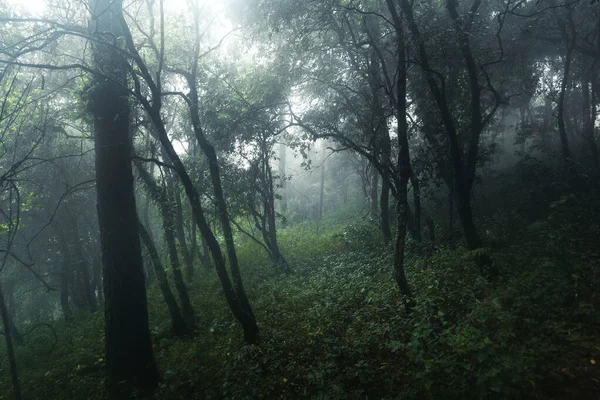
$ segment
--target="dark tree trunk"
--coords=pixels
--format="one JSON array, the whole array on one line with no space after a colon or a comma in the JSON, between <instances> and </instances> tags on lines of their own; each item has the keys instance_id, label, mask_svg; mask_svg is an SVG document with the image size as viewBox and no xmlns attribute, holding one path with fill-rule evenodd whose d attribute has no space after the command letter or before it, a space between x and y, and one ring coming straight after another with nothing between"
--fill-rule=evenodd
<instances>
[{"instance_id":1,"label":"dark tree trunk","mask_svg":"<svg viewBox=\"0 0 600 400\"><path fill-rule=\"evenodd\" d=\"M378 183L379 179L379 173L376 168L372 166L371 171L371 175L370 184L371 182L370 191L370 215L377 218L379 205L378 199L379 187Z\"/></svg>"},{"instance_id":2,"label":"dark tree trunk","mask_svg":"<svg viewBox=\"0 0 600 400\"><path fill-rule=\"evenodd\" d=\"M181 270L180 265L175 234L175 217L172 206L175 203L169 200L169 191L159 185L149 173L144 168L140 161L136 160L134 162L139 174L147 189L148 193L156 203L160 211L163 227L164 237L167 244L168 253L171 264L175 286L179 296L184 319L190 328L195 325L195 316L187 288L185 284Z\"/></svg>"},{"instance_id":3,"label":"dark tree trunk","mask_svg":"<svg viewBox=\"0 0 600 400\"><path fill-rule=\"evenodd\" d=\"M357 169L358 170L357 174L360 180L360 186L362 190L362 193L364 197L364 204L367 205L369 204L369 194L368 190L369 186L369 176L368 178L369 164L367 158L361 156L359 165Z\"/></svg>"},{"instance_id":4,"label":"dark tree trunk","mask_svg":"<svg viewBox=\"0 0 600 400\"><path fill-rule=\"evenodd\" d=\"M390 189L388 181L386 179L382 179L382 184L380 202L381 218L382 230L385 241L387 242L391 241L392 236L390 224L389 205L389 195Z\"/></svg>"},{"instance_id":5,"label":"dark tree trunk","mask_svg":"<svg viewBox=\"0 0 600 400\"><path fill-rule=\"evenodd\" d=\"M435 245L435 228L433 219L429 218L426 218L427 222L428 232L428 237L431 244L433 248Z\"/></svg>"},{"instance_id":6,"label":"dark tree trunk","mask_svg":"<svg viewBox=\"0 0 600 400\"><path fill-rule=\"evenodd\" d=\"M284 216L287 211L287 205L286 182L285 176L286 170L286 154L287 152L285 143L279 143L279 184L281 191L281 197L280 201L281 207L281 212ZM286 219L284 218L282 223L282 227L285 227Z\"/></svg>"},{"instance_id":7,"label":"dark tree trunk","mask_svg":"<svg viewBox=\"0 0 600 400\"><path fill-rule=\"evenodd\" d=\"M419 181L417 177L412 173L410 179L412 186L413 195L414 211L414 238L417 242L421 240L421 197Z\"/></svg>"},{"instance_id":8,"label":"dark tree trunk","mask_svg":"<svg viewBox=\"0 0 600 400\"><path fill-rule=\"evenodd\" d=\"M195 80L188 80L190 88L192 101L191 114L195 133L201 148L208 160L211 179L220 222L225 240L228 258L233 284L233 290L239 304L238 316L241 318L245 339L249 343L258 343L259 335L255 317L246 294L241 275L226 202L221 183L220 170L216 153L214 147L208 141L201 127L199 117L197 88ZM216 241L212 243L211 235L207 237L208 225L203 228L199 224L199 228L207 240L208 245L214 258L218 251L220 255L220 247ZM223 261L214 260L223 285L226 274ZM195 199L199 198L196 193ZM193 72L192 76L197 75Z\"/></svg>"},{"instance_id":9,"label":"dark tree trunk","mask_svg":"<svg viewBox=\"0 0 600 400\"><path fill-rule=\"evenodd\" d=\"M598 116L598 107L600 92L600 82L598 81L598 77L594 74L592 74L591 85L591 129L590 134L593 141L592 151L592 155L595 163L595 168L600 171L600 158L598 146L594 134L595 128L594 126ZM600 37L597 39L600 47ZM599 37L600 35L600 28L598 32Z\"/></svg>"},{"instance_id":10,"label":"dark tree trunk","mask_svg":"<svg viewBox=\"0 0 600 400\"><path fill-rule=\"evenodd\" d=\"M454 214L455 210L454 203L455 203L454 199L455 195L454 175L451 171L451 176L450 180L451 184L448 187L448 243L450 247L454 247Z\"/></svg>"},{"instance_id":11,"label":"dark tree trunk","mask_svg":"<svg viewBox=\"0 0 600 400\"><path fill-rule=\"evenodd\" d=\"M5 340L7 348L7 352L9 368L13 390L13 398L16 400L21 400L22 396L18 376L18 372L14 348L12 340L13 336L11 333L11 324L9 320L10 319L6 305L4 295L0 284L0 314L3 326Z\"/></svg>"},{"instance_id":12,"label":"dark tree trunk","mask_svg":"<svg viewBox=\"0 0 600 400\"><path fill-rule=\"evenodd\" d=\"M131 163L130 110L127 87L127 63L112 46L113 39L106 38L106 32L117 38L124 36L121 0L90 0L92 32L99 40L107 40L107 44L96 43L93 48L94 60L99 71L109 71L109 78L97 78L93 95L89 107L93 114L95 134L97 204L102 254L105 306L105 333L107 378L111 398L128 398L135 392L145 395L153 391L158 384L159 376L153 355L149 326L146 294Z\"/></svg>"},{"instance_id":13,"label":"dark tree trunk","mask_svg":"<svg viewBox=\"0 0 600 400\"><path fill-rule=\"evenodd\" d=\"M465 237L467 248L472 249L476 249L480 248L482 244L475 225L472 214L470 196L464 191L460 191L457 196L457 205L458 215L461 222Z\"/></svg>"},{"instance_id":14,"label":"dark tree trunk","mask_svg":"<svg viewBox=\"0 0 600 400\"><path fill-rule=\"evenodd\" d=\"M323 215L324 201L324 191L326 168L325 145L326 144L323 144L322 149L323 155L322 153L322 158L320 180L320 185L319 208L319 212L318 216L319 220L322 219Z\"/></svg>"},{"instance_id":15,"label":"dark tree trunk","mask_svg":"<svg viewBox=\"0 0 600 400\"><path fill-rule=\"evenodd\" d=\"M179 336L184 335L190 332L190 330L182 316L178 305L168 283L168 279L159 257L158 252L147 230L140 220L139 224L140 236L149 254L160 289L168 309L170 315L174 334Z\"/></svg>"},{"instance_id":16,"label":"dark tree trunk","mask_svg":"<svg viewBox=\"0 0 600 400\"><path fill-rule=\"evenodd\" d=\"M201 238L200 243L198 247L198 257L200 261L205 268L209 269L213 267L213 263L212 263L210 258L209 249L204 238Z\"/></svg>"},{"instance_id":17,"label":"dark tree trunk","mask_svg":"<svg viewBox=\"0 0 600 400\"><path fill-rule=\"evenodd\" d=\"M482 2L475 1L469 12L468 18L462 18L458 13L458 5L456 0L446 0L446 7L453 22L459 45L465 64L468 79L470 99L469 122L469 128L466 134L466 154L463 153L453 115L444 92L444 88L439 86L433 73L422 36L415 20L411 3L407 0L400 0L400 4L406 18L408 27L417 46L418 57L429 88L441 114L450 148L451 163L454 176L454 187L457 197L457 207L465 238L470 250L475 250L481 246L481 240L477 233L471 212L470 201L471 191L475 178L478 156L480 137L486 122L490 120L500 104L498 97L495 104L484 120L481 104L481 98L482 88L479 82L479 71L470 44L470 35L471 21L475 16ZM493 276L498 275L489 257L479 257L478 262L482 274ZM477 244L479 247L470 247Z\"/></svg>"},{"instance_id":18,"label":"dark tree trunk","mask_svg":"<svg viewBox=\"0 0 600 400\"><path fill-rule=\"evenodd\" d=\"M591 97L590 94L590 72L585 72L582 76L581 84L582 86L582 103L583 125L583 137L589 147L589 151L592 158L592 164L594 168L598 168L600 166L599 161L598 147L594 135L594 123L596 120L595 104L594 103L595 98L593 90L594 86L592 83Z\"/></svg>"},{"instance_id":19,"label":"dark tree trunk","mask_svg":"<svg viewBox=\"0 0 600 400\"><path fill-rule=\"evenodd\" d=\"M395 109L398 126L398 157L397 166L398 176L396 180L397 204L397 227L394 257L394 276L402 296L406 312L410 313L414 305L414 299L406 278L404 265L405 257L406 236L408 216L408 192L407 188L409 180L412 174L408 141L408 125L406 117L407 107L406 97L407 93L407 74L406 51L404 35L401 19L393 0L386 0L387 6L392 16L395 26L397 45L397 60L396 75L397 79L396 86Z\"/></svg>"},{"instance_id":20,"label":"dark tree trunk","mask_svg":"<svg viewBox=\"0 0 600 400\"><path fill-rule=\"evenodd\" d=\"M147 231L153 243L155 242L152 231L150 223L150 203L151 199L150 196L145 196L143 211L143 222L145 227L147 227ZM148 135L148 139L150 151L149 158L155 158L156 154L156 149L151 135ZM149 172L151 176L154 176L155 167L155 163L150 163L150 170Z\"/></svg>"},{"instance_id":21,"label":"dark tree trunk","mask_svg":"<svg viewBox=\"0 0 600 400\"><path fill-rule=\"evenodd\" d=\"M20 345L24 343L24 339L22 335L18 329L15 323L15 313L14 288L14 284L10 282L6 282L4 286L5 303L6 305L9 325L11 334L16 344Z\"/></svg>"},{"instance_id":22,"label":"dark tree trunk","mask_svg":"<svg viewBox=\"0 0 600 400\"><path fill-rule=\"evenodd\" d=\"M175 201L175 226L177 237L185 267L184 273L188 282L190 282L193 278L193 258L189 248L188 248L185 235L183 215L183 207L178 185L173 184L169 186L172 188L172 194Z\"/></svg>"},{"instance_id":23,"label":"dark tree trunk","mask_svg":"<svg viewBox=\"0 0 600 400\"><path fill-rule=\"evenodd\" d=\"M72 264L70 251L62 227L61 223L54 223L52 226L57 235L59 248L62 258L61 278L60 285L60 303L63 314L66 321L69 322L73 320L73 316L69 301L69 283L71 280L70 276L72 272L71 269Z\"/></svg>"},{"instance_id":24,"label":"dark tree trunk","mask_svg":"<svg viewBox=\"0 0 600 400\"><path fill-rule=\"evenodd\" d=\"M163 124L159 113L154 110L151 106L146 105L146 109L149 113L154 125L157 129L159 138L174 166L175 170L179 176L191 205L196 223L204 239L213 260L217 274L222 285L226 299L231 310L235 317L241 323L244 333L244 338L247 343L256 344L259 342L259 330L254 316L248 302L243 300L238 294L239 287L234 286L231 281L227 272L226 265L220 246L207 221L202 208L199 195L190 178L181 160L175 151L170 141L166 130ZM238 269L238 280L241 279Z\"/></svg>"},{"instance_id":25,"label":"dark tree trunk","mask_svg":"<svg viewBox=\"0 0 600 400\"><path fill-rule=\"evenodd\" d=\"M71 242L73 245L76 260L74 260L74 267L80 276L79 282L81 286L81 291L83 294L88 305L89 309L93 314L97 309L97 302L93 290L89 276L89 267L81 242L82 238L80 236L76 218L69 207L65 205L65 216L71 231Z\"/></svg>"},{"instance_id":26,"label":"dark tree trunk","mask_svg":"<svg viewBox=\"0 0 600 400\"><path fill-rule=\"evenodd\" d=\"M391 142L386 117L380 100L377 105L379 112L379 117L378 115L379 125L377 131L379 146L381 149L382 164L383 168L386 172L382 177L380 203L381 223L383 236L386 241L391 241L392 237L389 212L390 177L388 171L389 167L392 163L391 158Z\"/></svg>"},{"instance_id":27,"label":"dark tree trunk","mask_svg":"<svg viewBox=\"0 0 600 400\"><path fill-rule=\"evenodd\" d=\"M371 108L372 124L371 128L372 140L372 154L377 161L380 158L381 169L385 172L380 172L375 164L373 167L371 194L371 215L374 216L379 212L381 220L381 225L383 236L386 241L391 241L391 231L389 217L389 205L390 179L389 168L391 164L391 143L388 130L386 113L383 107L382 97L383 97L382 91L383 87L382 80L381 61L378 56L377 52L373 46L369 56L369 75L368 79L371 93ZM379 199L379 205L377 201L378 179L381 173L381 195ZM365 22L365 27L369 36L368 24Z\"/></svg>"},{"instance_id":28,"label":"dark tree trunk","mask_svg":"<svg viewBox=\"0 0 600 400\"><path fill-rule=\"evenodd\" d=\"M572 161L572 157L567 134L565 120L565 110L564 112L566 92L570 71L573 49L569 43L565 57L563 71L563 76L560 89L557 108L557 114L559 132L563 157L567 165L567 169Z\"/></svg>"},{"instance_id":29,"label":"dark tree trunk","mask_svg":"<svg viewBox=\"0 0 600 400\"><path fill-rule=\"evenodd\" d=\"M188 81L190 92L190 114L194 131L199 143L209 162L209 169L229 255L233 284L229 277L219 244L208 224L203 211L199 195L187 171L170 140L161 115L162 92L161 91L160 74L158 74L158 82L154 81L153 76L139 55L130 32L124 20L121 15L119 22L124 29L123 35L129 51L136 61L137 66L141 75L151 90L152 102L148 101L144 94L138 90L136 96L148 114L156 130L161 143L172 162L174 168L180 179L193 210L194 217L199 229L205 240L213 258L217 274L221 282L227 302L234 315L242 325L246 342L253 344L259 343L259 330L253 313L244 290L236 254L225 201L220 181L219 168L215 151L205 136L200 123L198 102L199 102L196 80L199 54L199 46L195 47L194 62L190 73L183 71L177 71ZM196 38L200 36L199 27L196 26Z\"/></svg>"},{"instance_id":30,"label":"dark tree trunk","mask_svg":"<svg viewBox=\"0 0 600 400\"><path fill-rule=\"evenodd\" d=\"M289 272L289 265L280 248L278 242L275 224L274 207L273 202L267 206L270 208L267 220L268 224L266 231L268 240L267 244L269 248L273 263L278 268L284 271Z\"/></svg>"},{"instance_id":31,"label":"dark tree trunk","mask_svg":"<svg viewBox=\"0 0 600 400\"><path fill-rule=\"evenodd\" d=\"M24 338L20 331L18 329L14 321L13 317L8 309L7 308L8 316L9 331L16 344L21 345L24 343ZM38 321L42 318L38 317L37 319L33 319L31 320Z\"/></svg>"},{"instance_id":32,"label":"dark tree trunk","mask_svg":"<svg viewBox=\"0 0 600 400\"><path fill-rule=\"evenodd\" d=\"M195 322L195 318L193 309L181 270L175 239L174 224L174 220L170 210L166 209L163 213L163 217L165 234L173 275L174 283L180 299L182 306L183 315L189 326L194 326Z\"/></svg>"},{"instance_id":33,"label":"dark tree trunk","mask_svg":"<svg viewBox=\"0 0 600 400\"><path fill-rule=\"evenodd\" d=\"M265 179L266 195L264 199L267 226L266 229L268 233L268 243L273 257L273 261L277 267L284 271L289 272L289 265L282 252L279 246L277 236L276 216L275 207L275 187L272 170L269 161L269 153L265 147L263 150L263 158L264 162L263 169L263 175Z\"/></svg>"},{"instance_id":34,"label":"dark tree trunk","mask_svg":"<svg viewBox=\"0 0 600 400\"><path fill-rule=\"evenodd\" d=\"M193 218L190 218L190 224L189 229L191 237L190 256L192 266L194 265L196 254L198 250L197 235L197 228L194 222ZM193 283L194 269L191 268L187 271L186 280L189 286Z\"/></svg>"}]
</instances>

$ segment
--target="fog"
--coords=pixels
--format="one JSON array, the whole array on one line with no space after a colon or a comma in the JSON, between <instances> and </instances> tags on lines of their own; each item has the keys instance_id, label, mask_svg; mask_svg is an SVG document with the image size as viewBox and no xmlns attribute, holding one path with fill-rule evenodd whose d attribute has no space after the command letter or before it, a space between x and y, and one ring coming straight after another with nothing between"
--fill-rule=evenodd
<instances>
[{"instance_id":1,"label":"fog","mask_svg":"<svg viewBox=\"0 0 600 400\"><path fill-rule=\"evenodd\" d=\"M507 399L596 398L600 395L599 340L600 324L600 152L600 2L584 0L440 0L127 0L0 0L0 399Z\"/></svg>"}]
</instances>

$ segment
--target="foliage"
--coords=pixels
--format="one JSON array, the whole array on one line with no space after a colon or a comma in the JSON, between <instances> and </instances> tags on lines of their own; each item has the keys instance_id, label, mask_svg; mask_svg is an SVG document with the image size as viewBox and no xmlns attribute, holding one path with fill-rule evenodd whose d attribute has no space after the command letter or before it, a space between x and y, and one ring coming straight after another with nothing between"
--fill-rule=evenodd
<instances>
[{"instance_id":1,"label":"foliage","mask_svg":"<svg viewBox=\"0 0 600 400\"><path fill-rule=\"evenodd\" d=\"M475 399L546 398L559 390L592 385L598 374L596 361L599 353L596 330L600 323L598 304L598 254L591 250L591 233L598 233L597 211L584 195L551 203L545 220L518 235L524 245L493 253L503 272L503 280L493 285L481 279L466 250L440 247L433 252L410 253L408 276L415 288L417 305L410 316L405 314L391 274L390 250L376 238L362 249L356 244L371 237L371 223L336 224L333 220L323 223L318 235L313 227L302 224L281 230L282 240L294 266L294 275L274 275L266 259L257 258L256 246L249 241L239 241L239 253L247 280L248 292L262 327L263 342L258 346L244 346L237 334L213 271L203 269L192 293L194 304L202 304L196 337L177 339L170 338L168 316L156 287L148 295L156 355L164 379L155 398L227 398L234 399L279 398L344 399L353 398L471 398ZM102 318L97 315L89 317L79 316L75 324L54 324L60 342L52 353L45 355L42 349L50 341L42 329L17 350L23 362L23 377L29 398L60 398L66 393L74 397L101 398ZM570 280L550 235L558 235L557 240L571 239L567 252ZM578 219L588 215L595 221L586 231L576 230ZM339 217L352 211L340 211Z\"/></svg>"}]
</instances>

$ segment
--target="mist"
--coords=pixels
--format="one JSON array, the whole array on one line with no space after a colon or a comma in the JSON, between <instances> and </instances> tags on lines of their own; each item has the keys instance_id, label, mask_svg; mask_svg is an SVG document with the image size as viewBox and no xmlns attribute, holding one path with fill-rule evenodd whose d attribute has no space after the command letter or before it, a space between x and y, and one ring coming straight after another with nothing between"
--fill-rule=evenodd
<instances>
[{"instance_id":1,"label":"mist","mask_svg":"<svg viewBox=\"0 0 600 400\"><path fill-rule=\"evenodd\" d=\"M600 397L600 114L600 2L592 0L384 0L129 0L5 0L0 7L0 399L592 399Z\"/></svg>"}]
</instances>

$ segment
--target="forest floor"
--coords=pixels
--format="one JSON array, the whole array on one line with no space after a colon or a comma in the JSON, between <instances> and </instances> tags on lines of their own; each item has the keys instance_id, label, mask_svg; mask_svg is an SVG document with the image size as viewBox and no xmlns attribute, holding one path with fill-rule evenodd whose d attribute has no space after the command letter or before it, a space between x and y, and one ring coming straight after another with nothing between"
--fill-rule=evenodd
<instances>
[{"instance_id":1,"label":"forest floor","mask_svg":"<svg viewBox=\"0 0 600 400\"><path fill-rule=\"evenodd\" d=\"M384 243L375 224L355 219L356 209L344 209L318 223L296 224L280 231L281 245L295 273L277 273L252 241L239 238L239 255L248 292L261 328L261 346L245 346L240 328L228 310L214 271L199 269L191 295L198 317L198 332L194 337L171 338L169 317L158 290L150 287L149 303L156 358L163 378L155 399L400 399L426 398L447 399L477 398L484 399L600 399L600 205L597 198L583 194L558 197L556 201L546 202L534 217L524 209L500 210L481 224L494 261L501 271L501 279L491 283L481 278L473 261L475 255L463 249L410 241L407 274L418 304L410 315L406 314L392 277L392 245ZM26 337L25 345L16 348L25 399L103 399L103 324L101 312L94 315L79 314L74 323L53 322L57 337L56 346L49 330L41 327ZM9 383L4 351L0 349L0 399L8 399Z\"/></svg>"}]
</instances>

